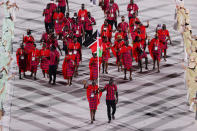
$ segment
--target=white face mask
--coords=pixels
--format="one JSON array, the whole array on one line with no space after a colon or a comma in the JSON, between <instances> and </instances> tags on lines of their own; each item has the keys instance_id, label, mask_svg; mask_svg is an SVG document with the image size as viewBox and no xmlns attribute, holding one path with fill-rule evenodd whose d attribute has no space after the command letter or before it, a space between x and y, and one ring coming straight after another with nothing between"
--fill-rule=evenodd
<instances>
[{"instance_id":1,"label":"white face mask","mask_svg":"<svg viewBox=\"0 0 197 131\"><path fill-rule=\"evenodd\" d=\"M69 52L69 55L72 55L72 52Z\"/></svg>"}]
</instances>

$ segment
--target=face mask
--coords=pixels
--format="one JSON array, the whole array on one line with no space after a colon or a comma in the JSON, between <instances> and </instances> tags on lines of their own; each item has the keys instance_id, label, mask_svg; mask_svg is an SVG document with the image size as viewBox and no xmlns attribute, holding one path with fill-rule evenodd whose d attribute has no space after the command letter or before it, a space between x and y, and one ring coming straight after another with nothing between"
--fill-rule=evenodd
<instances>
[{"instance_id":1,"label":"face mask","mask_svg":"<svg viewBox=\"0 0 197 131\"><path fill-rule=\"evenodd\" d=\"M122 22L126 21L124 20L126 19L122 19Z\"/></svg>"},{"instance_id":2,"label":"face mask","mask_svg":"<svg viewBox=\"0 0 197 131\"><path fill-rule=\"evenodd\" d=\"M27 35L31 35L31 32L27 32Z\"/></svg>"},{"instance_id":3,"label":"face mask","mask_svg":"<svg viewBox=\"0 0 197 131\"><path fill-rule=\"evenodd\" d=\"M77 54L77 51L76 50L72 53Z\"/></svg>"},{"instance_id":4,"label":"face mask","mask_svg":"<svg viewBox=\"0 0 197 131\"><path fill-rule=\"evenodd\" d=\"M72 55L72 52L69 52L69 55Z\"/></svg>"}]
</instances>

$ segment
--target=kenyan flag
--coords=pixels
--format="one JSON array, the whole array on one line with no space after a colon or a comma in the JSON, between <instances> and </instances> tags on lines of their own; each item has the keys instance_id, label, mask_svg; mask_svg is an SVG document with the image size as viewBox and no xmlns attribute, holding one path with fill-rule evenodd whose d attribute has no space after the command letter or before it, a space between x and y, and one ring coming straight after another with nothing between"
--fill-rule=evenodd
<instances>
[{"instance_id":1,"label":"kenyan flag","mask_svg":"<svg viewBox=\"0 0 197 131\"><path fill-rule=\"evenodd\" d=\"M91 49L92 53L96 53L98 57L102 57L103 47L102 49L101 42L101 38L97 38L97 40L87 47ZM98 45L98 43L99 43L99 44Z\"/></svg>"},{"instance_id":2,"label":"kenyan flag","mask_svg":"<svg viewBox=\"0 0 197 131\"><path fill-rule=\"evenodd\" d=\"M90 48L92 52L92 53L96 53L98 57L101 57L102 55L103 49L101 45L102 40L101 39L99 36L98 38L99 34L98 36L98 31L96 31L90 38L83 43L84 46ZM98 43L100 44L97 44Z\"/></svg>"}]
</instances>

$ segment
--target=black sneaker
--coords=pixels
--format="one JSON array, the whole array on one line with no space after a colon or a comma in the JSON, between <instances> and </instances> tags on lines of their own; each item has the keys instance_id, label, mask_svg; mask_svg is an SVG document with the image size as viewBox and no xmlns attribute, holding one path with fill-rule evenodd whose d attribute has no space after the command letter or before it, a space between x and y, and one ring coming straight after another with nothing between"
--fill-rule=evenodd
<instances>
[{"instance_id":1,"label":"black sneaker","mask_svg":"<svg viewBox=\"0 0 197 131\"><path fill-rule=\"evenodd\" d=\"M111 123L111 120L109 120L108 123Z\"/></svg>"},{"instance_id":2,"label":"black sneaker","mask_svg":"<svg viewBox=\"0 0 197 131\"><path fill-rule=\"evenodd\" d=\"M113 115L112 114L112 119L115 120L115 116Z\"/></svg>"}]
</instances>

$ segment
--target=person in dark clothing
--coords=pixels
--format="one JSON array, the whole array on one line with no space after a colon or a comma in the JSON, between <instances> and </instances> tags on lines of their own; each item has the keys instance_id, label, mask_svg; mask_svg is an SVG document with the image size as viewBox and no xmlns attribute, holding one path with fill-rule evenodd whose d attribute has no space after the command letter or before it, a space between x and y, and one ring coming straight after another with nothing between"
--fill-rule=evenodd
<instances>
[{"instance_id":1,"label":"person in dark clothing","mask_svg":"<svg viewBox=\"0 0 197 131\"><path fill-rule=\"evenodd\" d=\"M58 66L59 60L59 56L60 56L58 51L57 51L55 46L53 44L50 51L50 58L49 62L50 60L49 65L49 84L51 84L52 78L53 75L53 85L55 85L56 81L56 74Z\"/></svg>"},{"instance_id":2,"label":"person in dark clothing","mask_svg":"<svg viewBox=\"0 0 197 131\"><path fill-rule=\"evenodd\" d=\"M107 91L106 98L107 111L108 119L109 120L108 123L112 122L111 121L111 117L114 121L115 119L116 105L118 102L118 92L117 87L114 83L114 82L113 78L110 78L109 83L110 84L108 84L102 89L99 90L102 92L106 90ZM112 109L112 114L111 111L111 107Z\"/></svg>"}]
</instances>

